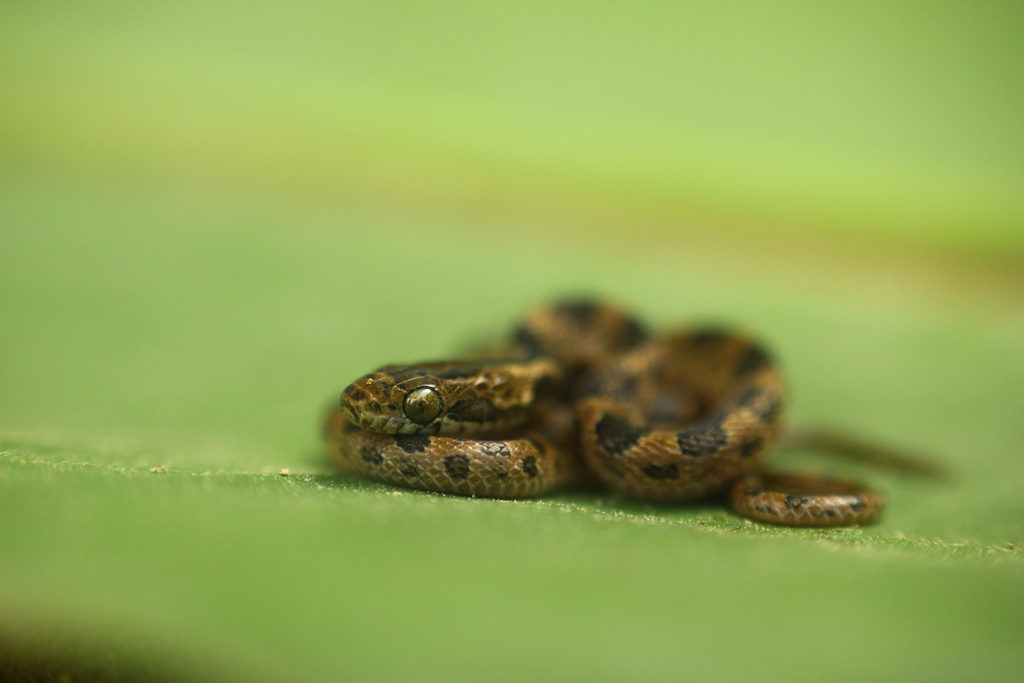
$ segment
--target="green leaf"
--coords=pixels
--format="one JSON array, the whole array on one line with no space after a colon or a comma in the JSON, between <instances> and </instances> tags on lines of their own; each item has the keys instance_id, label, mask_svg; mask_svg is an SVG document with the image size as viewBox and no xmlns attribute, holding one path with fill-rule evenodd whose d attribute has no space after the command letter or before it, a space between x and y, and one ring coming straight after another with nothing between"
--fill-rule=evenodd
<instances>
[{"instance_id":1,"label":"green leaf","mask_svg":"<svg viewBox=\"0 0 1024 683\"><path fill-rule=\"evenodd\" d=\"M287 11L225 2L163 6L9 3L1 15L0 231L0 677L34 680L615 679L1017 679L1024 626L1024 431L1020 427L1024 365L1020 93L1001 73L1020 60L1019 12L885 2L861 9L806 7L768 12L760 3L687 9L580 6L345 8L312 3ZM317 430L321 414L348 381L381 363L456 355L506 334L525 308L574 291L614 298L662 329L704 320L737 324L767 341L785 365L791 397L788 422L912 452L949 474L940 479L841 459L827 449L778 448L774 466L857 477L885 491L891 504L880 523L855 529L783 529L743 520L714 499L683 506L651 505L584 488L526 502L465 499L397 489L330 473Z\"/></svg>"}]
</instances>

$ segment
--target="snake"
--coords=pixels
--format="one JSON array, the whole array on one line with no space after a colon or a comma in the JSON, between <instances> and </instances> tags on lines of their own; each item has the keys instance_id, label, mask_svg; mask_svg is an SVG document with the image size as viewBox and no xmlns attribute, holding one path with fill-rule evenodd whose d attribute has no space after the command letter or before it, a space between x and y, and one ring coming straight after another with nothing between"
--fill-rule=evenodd
<instances>
[{"instance_id":1,"label":"snake","mask_svg":"<svg viewBox=\"0 0 1024 683\"><path fill-rule=\"evenodd\" d=\"M382 366L347 385L323 423L329 459L337 470L404 487L465 496L512 499L535 497L593 480L628 497L660 503L678 503L725 493L734 512L770 524L816 527L865 524L876 519L886 507L883 495L853 482L767 472L762 463L781 434L786 393L782 372L773 355L757 340L727 328L699 327L655 335L624 308L590 300L564 300L528 312L507 341L477 358Z\"/></svg>"}]
</instances>

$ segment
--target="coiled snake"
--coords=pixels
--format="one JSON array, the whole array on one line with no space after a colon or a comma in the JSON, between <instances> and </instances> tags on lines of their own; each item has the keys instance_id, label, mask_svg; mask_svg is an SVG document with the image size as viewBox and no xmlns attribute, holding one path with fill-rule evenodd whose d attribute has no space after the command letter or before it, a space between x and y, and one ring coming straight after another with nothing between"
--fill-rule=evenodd
<instances>
[{"instance_id":1,"label":"coiled snake","mask_svg":"<svg viewBox=\"0 0 1024 683\"><path fill-rule=\"evenodd\" d=\"M685 501L728 489L731 507L744 516L781 525L818 526L858 524L873 520L885 507L881 495L850 483L793 475L762 474L761 461L780 433L784 391L781 372L769 353L751 339L724 330L700 329L653 337L632 316L614 306L574 301L560 303L529 313L506 346L482 360L385 366L356 380L342 392L340 409L330 411L325 426L329 453L336 468L402 486L461 495L506 498L538 496L591 477L629 496L652 501Z\"/></svg>"}]
</instances>

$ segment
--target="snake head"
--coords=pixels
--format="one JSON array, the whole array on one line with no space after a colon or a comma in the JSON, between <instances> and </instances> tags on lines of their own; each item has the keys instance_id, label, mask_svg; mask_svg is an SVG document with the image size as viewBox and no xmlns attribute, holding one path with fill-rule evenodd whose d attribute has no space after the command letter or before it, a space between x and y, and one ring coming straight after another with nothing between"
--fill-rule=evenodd
<instances>
[{"instance_id":1,"label":"snake head","mask_svg":"<svg viewBox=\"0 0 1024 683\"><path fill-rule=\"evenodd\" d=\"M356 380L343 391L340 405L350 420L361 428L388 434L465 434L522 424L529 416L535 400L549 393L550 386L560 380L559 368L552 361L542 359L525 362L483 361L477 363L435 362L404 366L385 366Z\"/></svg>"},{"instance_id":2,"label":"snake head","mask_svg":"<svg viewBox=\"0 0 1024 683\"><path fill-rule=\"evenodd\" d=\"M436 424L445 406L440 380L427 374L397 380L393 367L385 367L359 378L344 390L341 397L341 408L350 420L361 428L383 433L398 434L436 433L439 428Z\"/></svg>"},{"instance_id":3,"label":"snake head","mask_svg":"<svg viewBox=\"0 0 1024 683\"><path fill-rule=\"evenodd\" d=\"M483 403L463 400L475 389L482 368L477 364L441 361L408 365L394 365L384 366L358 379L345 389L341 398L342 409L352 422L364 429L389 434L455 434L489 425L493 415L479 408L473 415L467 409L471 404L483 408Z\"/></svg>"}]
</instances>

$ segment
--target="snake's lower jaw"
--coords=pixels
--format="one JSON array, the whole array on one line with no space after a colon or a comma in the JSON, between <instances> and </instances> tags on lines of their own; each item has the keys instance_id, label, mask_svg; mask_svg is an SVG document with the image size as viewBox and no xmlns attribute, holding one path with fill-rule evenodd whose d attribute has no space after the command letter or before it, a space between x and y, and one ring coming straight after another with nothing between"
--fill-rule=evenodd
<instances>
[{"instance_id":1,"label":"snake's lower jaw","mask_svg":"<svg viewBox=\"0 0 1024 683\"><path fill-rule=\"evenodd\" d=\"M379 419L375 416L366 414L360 415L354 406L343 396L341 402L341 409L344 415L354 424L363 429L368 429L374 431L384 431L382 428L387 420L382 417Z\"/></svg>"},{"instance_id":2,"label":"snake's lower jaw","mask_svg":"<svg viewBox=\"0 0 1024 683\"><path fill-rule=\"evenodd\" d=\"M416 425L411 425L411 430L408 426L409 422L386 415L360 412L343 396L341 402L341 410L348 420L360 428L369 431L386 434L411 434L418 433L421 429Z\"/></svg>"},{"instance_id":3,"label":"snake's lower jaw","mask_svg":"<svg viewBox=\"0 0 1024 683\"><path fill-rule=\"evenodd\" d=\"M341 397L340 406L342 412L349 420L355 424L359 424L359 421L356 416L354 409L344 395Z\"/></svg>"}]
</instances>

